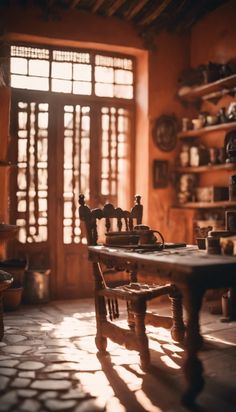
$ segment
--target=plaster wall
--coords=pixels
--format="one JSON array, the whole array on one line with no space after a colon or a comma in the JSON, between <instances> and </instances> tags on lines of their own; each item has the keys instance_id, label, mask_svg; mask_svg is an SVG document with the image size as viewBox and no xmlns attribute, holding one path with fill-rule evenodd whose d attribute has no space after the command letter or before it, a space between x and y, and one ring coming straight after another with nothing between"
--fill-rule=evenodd
<instances>
[{"instance_id":1,"label":"plaster wall","mask_svg":"<svg viewBox=\"0 0 236 412\"><path fill-rule=\"evenodd\" d=\"M9 113L9 108L10 92L9 88L5 87L0 87L0 148L0 160L7 160L7 142L9 130L8 131ZM9 172L9 167L0 167L0 223L8 223L8 206ZM5 242L0 242L0 259L5 256Z\"/></svg>"},{"instance_id":2,"label":"plaster wall","mask_svg":"<svg viewBox=\"0 0 236 412\"><path fill-rule=\"evenodd\" d=\"M235 1L231 1L220 8L198 23L193 29L191 35L190 47L191 55L191 63L192 67L196 67L201 64L207 64L209 61L223 64L231 61L236 69L236 51L235 47L236 39L236 27L235 23L236 15L236 5ZM200 177L200 185L203 186L215 185L222 186L228 186L229 176L233 173L231 172L224 171L212 174L205 174ZM231 101L235 101L235 97L227 95L216 101L207 101L202 104L201 111L207 111L213 114L217 114L222 107L228 107ZM202 142L210 146L223 147L226 132L220 132L207 135L201 137Z\"/></svg>"},{"instance_id":3,"label":"plaster wall","mask_svg":"<svg viewBox=\"0 0 236 412\"><path fill-rule=\"evenodd\" d=\"M137 105L136 109L137 113L136 120L136 149L134 159L135 164L134 183L134 191L141 194L144 206L145 216L148 216L148 169L149 157L148 142L149 136L148 109L148 53L143 47L142 41L137 32L131 24L114 18L105 18L73 10L69 10L65 12L57 19L46 20L41 11L35 7L30 8L14 7L14 9L9 7L1 11L0 16L0 27L3 34L2 38L8 42L15 41L39 44L48 44L67 47L90 48L100 50L108 50L115 51L135 56L137 63L137 82L136 93ZM142 170L137 166L141 160L142 166ZM131 204L134 204L131 198Z\"/></svg>"},{"instance_id":4,"label":"plaster wall","mask_svg":"<svg viewBox=\"0 0 236 412\"><path fill-rule=\"evenodd\" d=\"M150 157L149 166L150 184L149 207L149 219L150 226L161 231L166 241L178 240L178 236L176 232L175 217L171 215L171 209L175 201L176 182L175 165L176 149L169 152L161 151L154 143L152 136L152 132L156 119L163 114L175 115L178 121L184 114L186 110L181 103L177 96L177 84L179 75L183 67L189 66L189 35L181 36L164 32L156 39L156 51L151 53L149 62L150 88L149 101L150 113L150 132L149 147ZM169 169L168 178L168 183L166 188L153 188L153 162L155 159L162 160L167 160Z\"/></svg>"},{"instance_id":5,"label":"plaster wall","mask_svg":"<svg viewBox=\"0 0 236 412\"><path fill-rule=\"evenodd\" d=\"M135 190L143 196L145 215L143 219L154 228L161 230L167 240L184 240L186 233L186 228L192 218L192 213L179 211L173 212L173 205L175 201L175 175L174 170L176 151L166 152L161 151L153 144L152 131L156 118L164 113L169 114L173 113L180 119L185 116L190 117L197 111L191 107L184 107L176 95L178 77L182 69L190 65L194 66L211 61L225 62L235 57L236 27L234 23L236 15L235 2L232 1L210 14L194 26L191 33L183 36L163 32L156 39L154 51L148 52L143 49L142 41L135 30L129 23L113 18L108 19L79 12L75 10L63 13L63 18L48 21L43 18L40 10L35 8L25 9L15 7L13 11L8 8L5 12L1 12L0 23L5 39L37 42L74 47L84 47L118 51L125 53L132 54L137 57L137 74L136 149L136 155ZM157 189L153 188L152 168L154 159L169 160L169 182L167 187L163 189Z\"/></svg>"},{"instance_id":6,"label":"plaster wall","mask_svg":"<svg viewBox=\"0 0 236 412\"><path fill-rule=\"evenodd\" d=\"M158 36L156 43L157 52L150 54L150 92L149 96L150 114L150 127L153 127L154 119L164 113L174 113L178 118L187 117L191 118L196 117L199 113L193 105L183 106L176 96L178 76L183 68L196 67L201 64L206 64L210 61L221 63L226 63L232 60L236 60L236 51L235 47L236 39L236 1L231 1L206 16L193 27L190 34L183 37L164 33ZM154 159L168 159L170 171L174 168L174 160L176 153L173 151L169 153L162 152L155 147L150 134L149 146L150 158L149 167L150 179L149 214L151 226L162 231L166 240L171 241L192 241L192 223L195 218L195 211L178 209L172 207L175 202L175 184L169 183L166 189L154 189L152 185L152 163ZM212 174L208 173L200 176L199 186L206 186L214 184L227 186L230 172L225 171ZM225 133L220 132L201 136L201 141L209 146L222 147ZM220 108L229 104L234 98L227 96L215 103L207 102L200 108L214 114L218 112Z\"/></svg>"}]
</instances>

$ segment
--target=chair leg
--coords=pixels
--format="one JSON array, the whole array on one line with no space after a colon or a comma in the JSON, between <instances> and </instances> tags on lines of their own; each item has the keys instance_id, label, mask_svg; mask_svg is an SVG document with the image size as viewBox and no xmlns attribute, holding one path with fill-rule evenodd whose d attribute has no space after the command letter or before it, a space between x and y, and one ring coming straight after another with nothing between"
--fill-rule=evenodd
<instances>
[{"instance_id":1,"label":"chair leg","mask_svg":"<svg viewBox=\"0 0 236 412\"><path fill-rule=\"evenodd\" d=\"M106 319L106 315L107 315L106 309L105 298L102 296L95 296L95 302L96 322L97 329L96 333L95 342L99 353L102 354L106 354L107 342L107 338L103 336L102 331L102 323L107 320Z\"/></svg>"},{"instance_id":2,"label":"chair leg","mask_svg":"<svg viewBox=\"0 0 236 412\"><path fill-rule=\"evenodd\" d=\"M135 333L137 337L138 346L139 346L140 361L140 365L143 370L147 370L150 364L150 354L148 344L148 339L146 333L145 321L146 305L146 301L138 301L134 303L132 303L132 305L134 314L135 328Z\"/></svg>"},{"instance_id":3,"label":"chair leg","mask_svg":"<svg viewBox=\"0 0 236 412\"><path fill-rule=\"evenodd\" d=\"M135 328L135 324L134 315L131 303L130 301L127 301L127 319L128 325L131 330L134 330Z\"/></svg>"},{"instance_id":4,"label":"chair leg","mask_svg":"<svg viewBox=\"0 0 236 412\"><path fill-rule=\"evenodd\" d=\"M134 314L131 302L129 301L127 301L127 311L128 321L128 325L131 330L134 330L135 326ZM136 283L137 281L137 272L135 271L130 271L130 282L132 283Z\"/></svg>"},{"instance_id":5,"label":"chair leg","mask_svg":"<svg viewBox=\"0 0 236 412\"><path fill-rule=\"evenodd\" d=\"M183 315L182 298L181 294L175 286L173 286L173 290L169 297L171 301L171 306L173 322L173 325L171 329L171 335L174 340L178 342L182 342L184 341L185 331L185 326L183 320Z\"/></svg>"}]
</instances>

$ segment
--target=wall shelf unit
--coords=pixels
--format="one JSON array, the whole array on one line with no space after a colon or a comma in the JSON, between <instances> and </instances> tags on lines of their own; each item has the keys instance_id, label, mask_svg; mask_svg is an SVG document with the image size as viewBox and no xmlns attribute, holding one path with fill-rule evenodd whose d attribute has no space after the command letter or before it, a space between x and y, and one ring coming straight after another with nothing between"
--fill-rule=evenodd
<instances>
[{"instance_id":1,"label":"wall shelf unit","mask_svg":"<svg viewBox=\"0 0 236 412\"><path fill-rule=\"evenodd\" d=\"M197 166L190 166L195 163L190 156L192 147L212 148L214 140L217 148L223 148L224 144L225 134L232 130L236 130L236 120L223 123L219 123L207 126L197 129L193 129L185 131L180 131L177 135L180 144L183 151L179 153L180 156L177 165L186 162L186 166L180 165L175 167L175 173L178 174L178 182L179 186L177 196L178 205L173 206L186 215L186 222L189 217L192 219L192 226L186 223L188 234L195 242L194 230L194 226L199 223L204 226L204 220L209 225L209 220L214 221L217 230L226 209L236 209L236 201L225 200L210 201L206 202L200 200L196 201L195 191L196 187L188 188L185 185L188 179L188 174L191 175L197 174L195 186L196 185L200 188L208 188L220 186L228 187L229 182L229 174L236 174L236 163L218 163L211 163ZM200 113L203 104L205 100L215 99L222 100L222 108L225 104L224 95L230 95L233 102L236 94L236 74L211 83L193 87L184 87L178 91L178 95L183 102L197 103L197 107ZM189 146L189 159L187 162L184 153ZM208 163L207 155L202 162ZM201 146L201 137L204 143ZM213 138L215 133L216 139ZM200 152L204 156L204 152ZM188 192L190 190L190 197Z\"/></svg>"},{"instance_id":2,"label":"wall shelf unit","mask_svg":"<svg viewBox=\"0 0 236 412\"><path fill-rule=\"evenodd\" d=\"M236 74L233 74L233 75L223 78L211 83L205 84L200 86L190 87L185 87L180 89L178 93L178 95L181 99L193 101L193 100L213 98L214 97L213 93L215 93L220 94L217 92L220 92L223 96L225 93L229 93L233 91L235 92L236 82Z\"/></svg>"},{"instance_id":3,"label":"wall shelf unit","mask_svg":"<svg viewBox=\"0 0 236 412\"><path fill-rule=\"evenodd\" d=\"M223 163L225 164L210 165L212 164L207 165L192 167L177 167L176 170L179 173L202 173L215 172L223 170L230 171L236 171L236 163Z\"/></svg>"},{"instance_id":4,"label":"wall shelf unit","mask_svg":"<svg viewBox=\"0 0 236 412\"><path fill-rule=\"evenodd\" d=\"M216 201L214 202L188 202L181 205L182 204L180 204L177 206L181 208L192 209L206 209L223 208L227 208L236 207L236 201Z\"/></svg>"},{"instance_id":5,"label":"wall shelf unit","mask_svg":"<svg viewBox=\"0 0 236 412\"><path fill-rule=\"evenodd\" d=\"M200 129L190 130L183 132L179 132L177 136L178 136L178 138L198 137L203 134L215 132L220 131L228 131L233 129L236 128L236 122L230 122L228 123L224 123L211 126L208 126Z\"/></svg>"}]
</instances>

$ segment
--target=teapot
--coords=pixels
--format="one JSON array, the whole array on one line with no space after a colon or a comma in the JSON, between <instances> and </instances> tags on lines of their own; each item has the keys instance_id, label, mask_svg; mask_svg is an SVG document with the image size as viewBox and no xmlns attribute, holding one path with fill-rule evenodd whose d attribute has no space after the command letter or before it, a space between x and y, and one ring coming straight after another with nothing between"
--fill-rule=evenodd
<instances>
[{"instance_id":1,"label":"teapot","mask_svg":"<svg viewBox=\"0 0 236 412\"><path fill-rule=\"evenodd\" d=\"M164 239L162 233L157 230L151 230L149 226L141 224L137 224L139 225L134 226L134 232L138 232L137 233L139 236L139 243L140 245L147 244L153 244L157 243L158 238L153 234L155 233L159 236L161 245L165 246L164 245Z\"/></svg>"}]
</instances>

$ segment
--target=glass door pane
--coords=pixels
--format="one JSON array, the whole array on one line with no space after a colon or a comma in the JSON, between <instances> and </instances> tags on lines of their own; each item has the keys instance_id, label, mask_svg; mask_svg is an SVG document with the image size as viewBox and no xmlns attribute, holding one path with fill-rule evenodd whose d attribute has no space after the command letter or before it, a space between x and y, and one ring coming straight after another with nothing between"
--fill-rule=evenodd
<instances>
[{"instance_id":1,"label":"glass door pane","mask_svg":"<svg viewBox=\"0 0 236 412\"><path fill-rule=\"evenodd\" d=\"M64 105L64 153L63 176L64 176L63 191L64 208L63 217L63 240L64 244L79 243L82 241L81 236L81 232L79 224L78 203L79 194L83 193L88 201L90 194L90 107L77 104L78 105Z\"/></svg>"}]
</instances>

